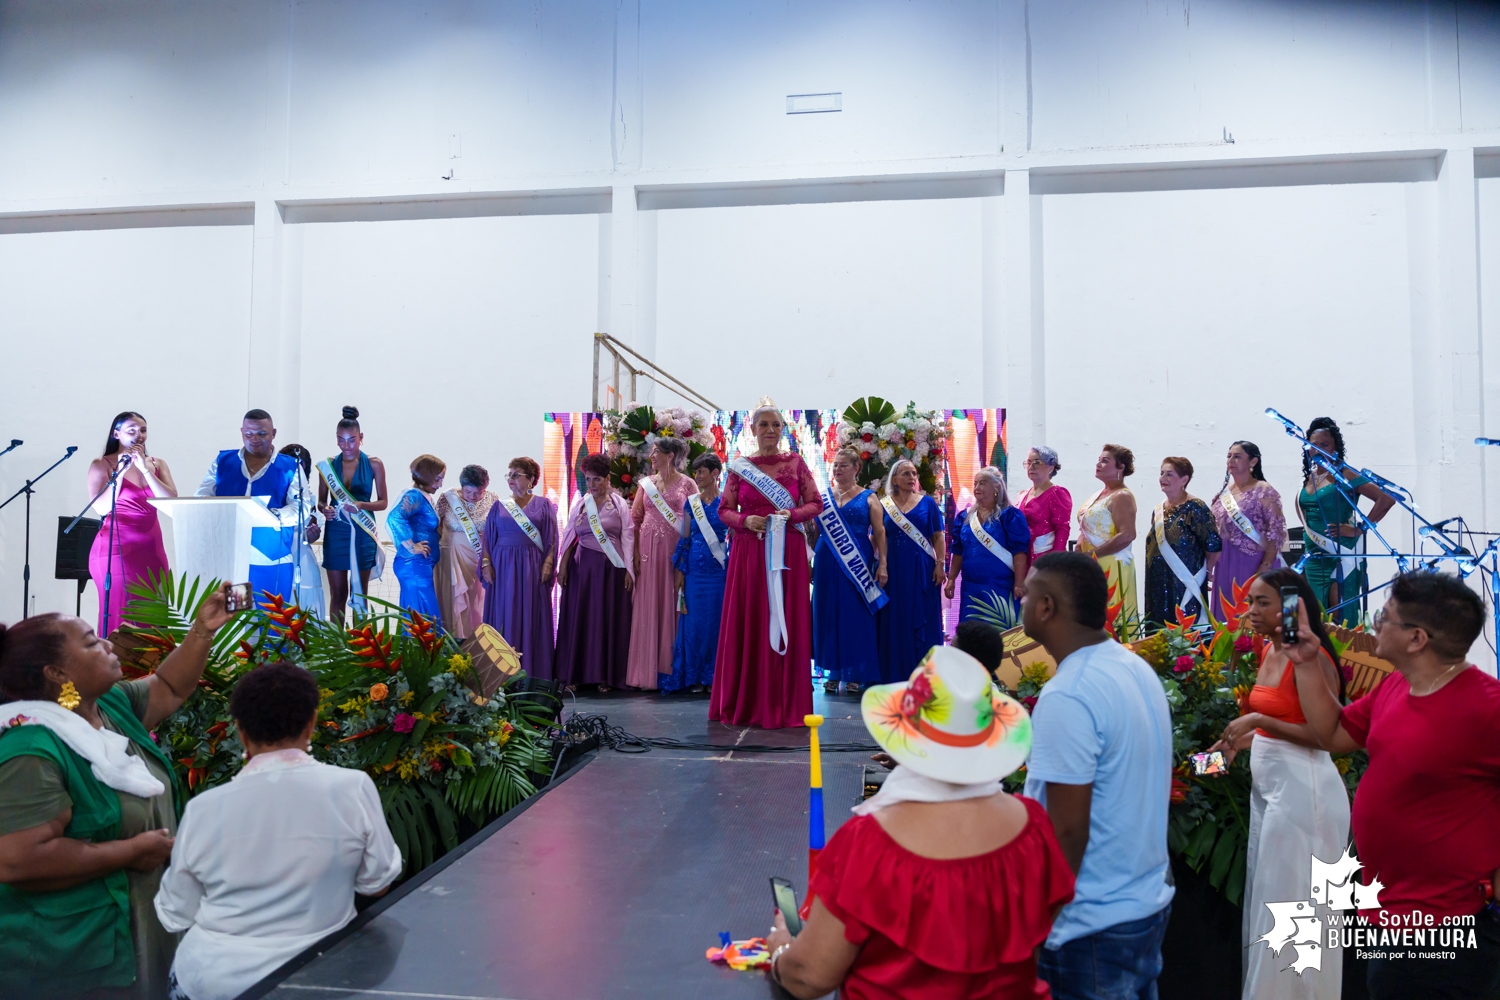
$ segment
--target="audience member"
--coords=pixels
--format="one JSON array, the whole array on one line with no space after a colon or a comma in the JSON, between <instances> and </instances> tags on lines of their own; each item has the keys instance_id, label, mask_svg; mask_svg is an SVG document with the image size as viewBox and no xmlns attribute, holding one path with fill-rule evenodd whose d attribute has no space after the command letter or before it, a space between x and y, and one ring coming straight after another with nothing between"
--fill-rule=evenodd
<instances>
[{"instance_id":1,"label":"audience member","mask_svg":"<svg viewBox=\"0 0 1500 1000\"><path fill-rule=\"evenodd\" d=\"M1073 876L1040 804L1002 792L998 781L1021 765L1030 745L1030 723L1023 708L1000 690L973 657L948 647L936 647L905 682L865 689L861 710L869 732L899 763L878 794L859 806L819 856L809 920L794 939L778 911L768 944L772 949L771 976L796 998L820 997L835 989L844 1000L899 997L1034 998L1049 995L1037 978L1036 954L1059 907L1072 897Z\"/></svg>"},{"instance_id":2,"label":"audience member","mask_svg":"<svg viewBox=\"0 0 1500 1000\"><path fill-rule=\"evenodd\" d=\"M293 664L273 663L250 670L235 686L230 705L247 763L230 783L203 792L188 803L168 869L155 898L155 909L165 929L184 933L172 967L171 1000L230 1000L302 950L355 918L354 895L381 895L402 872L402 858L389 831L375 784L364 772L320 763L306 753L316 721L319 693L311 673Z\"/></svg>"},{"instance_id":3,"label":"audience member","mask_svg":"<svg viewBox=\"0 0 1500 1000\"><path fill-rule=\"evenodd\" d=\"M1068 863L1077 874L1076 894L1056 919L1039 959L1039 973L1060 1000L1125 997L1155 998L1161 946L1174 889L1168 880L1167 818L1172 762L1172 730L1168 705L1160 681L1148 665L1105 633L1107 585L1104 571L1094 559L1082 553L1053 552L1039 557L1025 584L1021 619L1027 635L1042 643L1058 664L1056 674L1043 689L1034 708L1034 742L1024 792L1045 805Z\"/></svg>"},{"instance_id":4,"label":"audience member","mask_svg":"<svg viewBox=\"0 0 1500 1000\"><path fill-rule=\"evenodd\" d=\"M1368 991L1373 1000L1413 997L1492 998L1500 988L1500 919L1493 904L1493 888L1500 875L1500 697L1500 682L1465 661L1470 647L1484 630L1485 602L1456 577L1420 570L1395 577L1385 606L1375 617L1376 654L1396 667L1372 692L1342 709L1327 684L1307 604L1300 605L1298 643L1284 647L1295 666L1297 691L1310 729L1331 754L1367 748L1370 760L1353 799L1352 828L1366 886L1379 881L1378 898L1364 899L1359 912L1376 927L1470 927L1474 937L1455 948L1396 948L1401 956L1373 957L1367 965ZM1454 956L1423 957L1423 951Z\"/></svg>"},{"instance_id":5,"label":"audience member","mask_svg":"<svg viewBox=\"0 0 1500 1000\"><path fill-rule=\"evenodd\" d=\"M1275 997L1279 1000L1339 1000L1342 977L1341 947L1325 945L1321 965L1290 978L1285 972L1289 961L1260 941L1273 930L1276 917L1265 903L1312 899L1309 860L1312 856L1330 864L1339 858L1348 842L1350 806L1342 776L1307 724L1297 692L1295 672L1282 641L1281 587L1295 587L1310 610L1313 633L1324 653L1319 659L1325 685L1336 695L1342 687L1334 647L1323 626L1322 609L1310 584L1300 575L1285 567L1254 577L1249 589L1248 623L1266 641L1255 686L1250 690L1243 714L1227 726L1220 741L1209 749L1223 751L1231 764L1237 751L1252 749L1245 905L1242 914L1242 946L1245 950L1242 996L1247 1000Z\"/></svg>"},{"instance_id":6,"label":"audience member","mask_svg":"<svg viewBox=\"0 0 1500 1000\"><path fill-rule=\"evenodd\" d=\"M201 678L216 630L227 621L227 584L206 597L182 641L149 676L125 682L113 647L82 619L45 613L0 630L0 819L0 997L84 995L155 998L164 994L176 939L157 921L151 902L173 844L178 793L170 760L149 734L182 706Z\"/></svg>"},{"instance_id":7,"label":"audience member","mask_svg":"<svg viewBox=\"0 0 1500 1000\"><path fill-rule=\"evenodd\" d=\"M993 676L1002 661L1004 653L1004 644L1003 633L993 625L979 619L970 619L960 622L955 628L952 646L972 656Z\"/></svg>"}]
</instances>

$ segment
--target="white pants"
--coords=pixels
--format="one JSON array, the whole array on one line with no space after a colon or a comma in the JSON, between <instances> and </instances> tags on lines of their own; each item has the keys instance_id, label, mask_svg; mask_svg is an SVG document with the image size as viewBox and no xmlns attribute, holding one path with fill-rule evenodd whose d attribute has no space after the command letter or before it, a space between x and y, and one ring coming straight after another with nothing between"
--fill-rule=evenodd
<instances>
[{"instance_id":1,"label":"white pants","mask_svg":"<svg viewBox=\"0 0 1500 1000\"><path fill-rule=\"evenodd\" d=\"M1295 956L1295 945L1284 946L1279 955L1259 939L1272 930L1274 920L1266 902L1310 900L1311 855L1325 862L1337 861L1347 846L1351 807L1344 784L1328 753L1256 733L1251 750L1252 785L1247 864L1247 895L1243 912L1242 935L1244 979L1242 997L1247 1000L1339 1000L1343 973L1341 949L1326 947L1329 911L1321 905L1316 908L1322 924L1322 950L1320 970L1307 969L1300 975L1288 970Z\"/></svg>"}]
</instances>

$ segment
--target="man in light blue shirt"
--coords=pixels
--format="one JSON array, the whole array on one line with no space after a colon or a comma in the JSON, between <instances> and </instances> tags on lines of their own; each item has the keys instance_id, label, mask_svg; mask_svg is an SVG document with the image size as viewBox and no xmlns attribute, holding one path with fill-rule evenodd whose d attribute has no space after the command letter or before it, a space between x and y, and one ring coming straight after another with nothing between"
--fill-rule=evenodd
<instances>
[{"instance_id":1,"label":"man in light blue shirt","mask_svg":"<svg viewBox=\"0 0 1500 1000\"><path fill-rule=\"evenodd\" d=\"M1064 854L1077 875L1074 899L1059 914L1039 959L1039 973L1058 1000L1131 997L1156 1000L1161 947L1174 890L1169 881L1167 825L1172 760L1170 712L1161 683L1149 665L1115 641L1105 631L1107 588L1106 576L1093 558L1080 553L1056 552L1039 557L1025 583L1022 617L1026 635L1042 643L1058 664L1056 675L1045 685L1032 712L1033 742L1024 793L1046 805Z\"/></svg>"}]
</instances>

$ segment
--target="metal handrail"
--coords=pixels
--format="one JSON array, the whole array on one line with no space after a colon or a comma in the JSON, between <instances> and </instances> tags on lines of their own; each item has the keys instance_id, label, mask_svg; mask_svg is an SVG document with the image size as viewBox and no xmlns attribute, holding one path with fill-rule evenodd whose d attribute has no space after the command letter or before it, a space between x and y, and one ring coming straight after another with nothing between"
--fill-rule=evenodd
<instances>
[{"instance_id":1,"label":"metal handrail","mask_svg":"<svg viewBox=\"0 0 1500 1000\"><path fill-rule=\"evenodd\" d=\"M609 353L613 362L613 373L605 389L614 396L612 400L606 396L604 409L622 409L627 400L620 392L622 368L629 376L630 393L628 401L637 400L637 377L644 377L673 392L688 401L712 411L720 409L717 405L683 383L632 348L606 333L594 332L592 407L595 412L601 411L600 390L600 371L601 349Z\"/></svg>"}]
</instances>

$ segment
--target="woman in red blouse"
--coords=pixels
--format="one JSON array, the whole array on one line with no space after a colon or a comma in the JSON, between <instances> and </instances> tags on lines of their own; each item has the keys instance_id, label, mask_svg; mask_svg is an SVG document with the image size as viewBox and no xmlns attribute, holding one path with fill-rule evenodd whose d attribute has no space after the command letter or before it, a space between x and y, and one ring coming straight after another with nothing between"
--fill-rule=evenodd
<instances>
[{"instance_id":1,"label":"woman in red blouse","mask_svg":"<svg viewBox=\"0 0 1500 1000\"><path fill-rule=\"evenodd\" d=\"M1031 484L1015 505L1025 514L1032 536L1031 560L1052 551L1066 551L1072 523L1072 503L1069 491L1053 482L1053 478L1061 469L1056 451L1046 446L1036 446L1029 451L1025 463L1025 470Z\"/></svg>"},{"instance_id":2,"label":"woman in red blouse","mask_svg":"<svg viewBox=\"0 0 1500 1000\"><path fill-rule=\"evenodd\" d=\"M953 647L935 647L905 683L867 688L861 704L866 727L898 764L878 794L854 810L857 815L836 832L818 858L810 916L797 938L791 938L779 913L768 943L773 952L770 974L796 998L818 998L837 988L843 1000L1046 998L1051 992L1036 976L1035 951L1046 938L1056 914L1073 896L1074 876L1059 847L1045 809L1034 801L1002 792L998 780L1022 765L1031 745L1031 726L1024 709L998 689L978 661Z\"/></svg>"}]
</instances>

